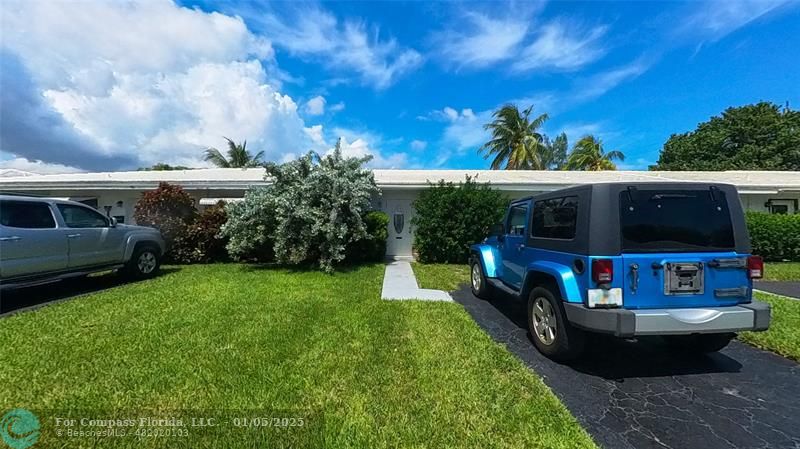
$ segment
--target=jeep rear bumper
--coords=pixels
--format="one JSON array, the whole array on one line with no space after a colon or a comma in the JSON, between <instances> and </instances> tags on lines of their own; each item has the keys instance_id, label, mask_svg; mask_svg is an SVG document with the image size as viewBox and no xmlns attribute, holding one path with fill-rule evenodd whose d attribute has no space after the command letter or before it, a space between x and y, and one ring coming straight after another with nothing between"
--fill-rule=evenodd
<instances>
[{"instance_id":1,"label":"jeep rear bumper","mask_svg":"<svg viewBox=\"0 0 800 449\"><path fill-rule=\"evenodd\" d=\"M672 335L702 333L722 333L744 331L765 331L770 325L770 305L762 302L752 301L751 303L725 307L688 308L674 309L640 309L636 310L620 309L590 309L581 304L563 302L568 320L575 326L582 329L596 332L609 333L619 337L630 337L642 335Z\"/></svg>"}]
</instances>

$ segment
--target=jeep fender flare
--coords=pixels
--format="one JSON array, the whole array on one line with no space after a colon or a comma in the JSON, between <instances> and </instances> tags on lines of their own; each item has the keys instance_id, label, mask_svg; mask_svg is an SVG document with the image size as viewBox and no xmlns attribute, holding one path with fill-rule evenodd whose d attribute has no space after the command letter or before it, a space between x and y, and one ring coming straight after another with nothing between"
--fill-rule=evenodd
<instances>
[{"instance_id":1,"label":"jeep fender flare","mask_svg":"<svg viewBox=\"0 0 800 449\"><path fill-rule=\"evenodd\" d=\"M484 276L487 278L497 278L502 277L502 258L497 248L487 244L474 244L470 248L470 258L480 261L484 269Z\"/></svg>"},{"instance_id":2,"label":"jeep fender flare","mask_svg":"<svg viewBox=\"0 0 800 449\"><path fill-rule=\"evenodd\" d=\"M549 283L557 286L562 300L566 302L582 302L582 297L578 283L573 271L570 267L557 263L546 261L537 261L527 265L526 270L525 277L522 284L523 288L519 295L523 298L527 298L527 296L532 289L540 285Z\"/></svg>"},{"instance_id":3,"label":"jeep fender flare","mask_svg":"<svg viewBox=\"0 0 800 449\"><path fill-rule=\"evenodd\" d=\"M153 237L152 233L136 233L134 232L127 236L126 239L123 260L125 262L129 261L133 254L137 246L146 244L151 245L159 249L160 255L163 255L165 248L161 242Z\"/></svg>"}]
</instances>

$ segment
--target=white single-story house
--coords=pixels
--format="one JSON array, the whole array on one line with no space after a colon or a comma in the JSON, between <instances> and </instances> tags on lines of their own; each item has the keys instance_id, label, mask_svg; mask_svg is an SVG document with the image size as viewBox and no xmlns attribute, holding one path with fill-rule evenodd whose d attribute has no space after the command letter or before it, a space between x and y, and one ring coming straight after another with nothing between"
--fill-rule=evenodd
<instances>
[{"instance_id":1,"label":"white single-story house","mask_svg":"<svg viewBox=\"0 0 800 449\"><path fill-rule=\"evenodd\" d=\"M402 215L401 226L394 226L394 220L390 220L387 255L402 258L412 256L413 228L410 223L414 213L412 204L419 192L438 180L462 182L468 174L480 182L487 182L512 197L521 197L581 184L605 182L716 182L733 184L738 188L742 203L747 210L794 214L800 212L800 172L750 171L730 171L710 172L618 171L585 172L573 171L505 171L483 170L374 170L375 179L383 194L374 199L374 207L384 211L391 216ZM133 223L134 205L143 191L155 189L160 181L181 185L195 200L200 208L216 203L220 200L233 201L240 199L248 188L265 184L263 168L223 169L216 168L175 171L141 171L94 173L83 173L0 177L0 191L70 199L86 203L125 223Z\"/></svg>"}]
</instances>

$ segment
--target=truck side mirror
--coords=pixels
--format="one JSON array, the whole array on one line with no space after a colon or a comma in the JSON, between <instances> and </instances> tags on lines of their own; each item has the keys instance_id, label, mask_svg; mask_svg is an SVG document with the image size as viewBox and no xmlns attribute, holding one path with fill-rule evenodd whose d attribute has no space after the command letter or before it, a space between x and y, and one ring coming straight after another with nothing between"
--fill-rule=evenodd
<instances>
[{"instance_id":1,"label":"truck side mirror","mask_svg":"<svg viewBox=\"0 0 800 449\"><path fill-rule=\"evenodd\" d=\"M112 227L112 228L117 226L117 222L116 218L112 217L109 217L109 226Z\"/></svg>"}]
</instances>

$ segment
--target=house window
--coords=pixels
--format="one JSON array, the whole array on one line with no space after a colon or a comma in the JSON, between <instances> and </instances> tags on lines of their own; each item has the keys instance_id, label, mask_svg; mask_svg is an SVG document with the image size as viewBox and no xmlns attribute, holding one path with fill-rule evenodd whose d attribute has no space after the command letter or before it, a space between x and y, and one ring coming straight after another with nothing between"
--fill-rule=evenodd
<instances>
[{"instance_id":1,"label":"house window","mask_svg":"<svg viewBox=\"0 0 800 449\"><path fill-rule=\"evenodd\" d=\"M123 215L115 215L114 218L118 224L123 224L125 223L125 216Z\"/></svg>"},{"instance_id":2,"label":"house window","mask_svg":"<svg viewBox=\"0 0 800 449\"><path fill-rule=\"evenodd\" d=\"M765 205L770 214L792 214L797 212L797 200L785 199L769 199Z\"/></svg>"},{"instance_id":3,"label":"house window","mask_svg":"<svg viewBox=\"0 0 800 449\"><path fill-rule=\"evenodd\" d=\"M789 206L784 204L772 204L770 207L770 213L775 214L788 214L789 212Z\"/></svg>"}]
</instances>

